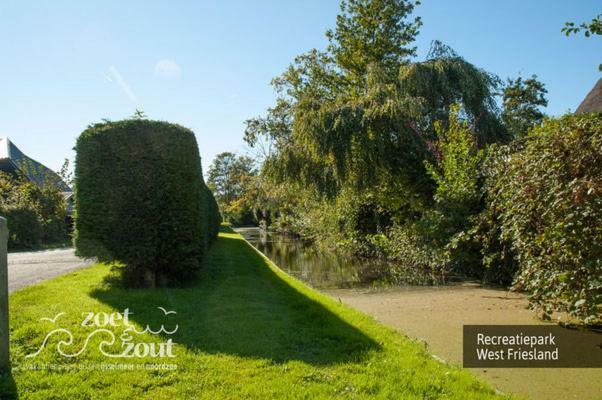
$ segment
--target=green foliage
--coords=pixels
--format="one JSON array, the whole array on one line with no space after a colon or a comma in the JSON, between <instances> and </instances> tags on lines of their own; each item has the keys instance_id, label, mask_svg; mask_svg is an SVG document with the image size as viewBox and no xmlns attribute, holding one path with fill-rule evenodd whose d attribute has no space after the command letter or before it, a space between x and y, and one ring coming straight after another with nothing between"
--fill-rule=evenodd
<instances>
[{"instance_id":1,"label":"green foliage","mask_svg":"<svg viewBox=\"0 0 602 400\"><path fill-rule=\"evenodd\" d=\"M533 126L541 124L545 115L540 109L540 107L546 107L548 102L545 96L547 92L543 83L537 80L537 76L533 75L531 78L523 80L520 76L514 80L508 79L507 83L502 93L503 111L502 117L506 126L515 138L521 138L526 136L528 132Z\"/></svg>"},{"instance_id":2,"label":"green foliage","mask_svg":"<svg viewBox=\"0 0 602 400\"><path fill-rule=\"evenodd\" d=\"M397 70L415 50L407 47L417 32L419 20L406 21L407 16L414 8L413 2L393 0L375 2L352 1L343 3L336 29L327 33L330 44L326 52L312 50L298 57L285 73L273 81L279 96L275 107L269 109L267 117L248 120L246 135L252 145L259 136L268 136L275 147L266 163L266 171L280 180L298 180L331 197L348 185L363 189L389 181L392 173L404 176L409 185L426 185L419 181L425 177L422 161L426 148L407 123L407 113L405 107L407 101L397 94Z\"/></svg>"},{"instance_id":3,"label":"green foliage","mask_svg":"<svg viewBox=\"0 0 602 400\"><path fill-rule=\"evenodd\" d=\"M218 203L225 220L236 226L254 224L255 222L253 205L252 200L249 196L256 172L254 168L254 163L252 159L246 156L238 156L230 152L223 152L216 156L209 168L207 184L214 192Z\"/></svg>"},{"instance_id":4,"label":"green foliage","mask_svg":"<svg viewBox=\"0 0 602 400\"><path fill-rule=\"evenodd\" d=\"M433 257L432 261L441 270L452 270L457 273L468 274L478 261L473 248L459 245L456 239L469 225L474 215L478 213L480 206L479 168L483 158L483 150L478 150L476 139L466 120L461 120L461 110L459 105L453 105L450 110L448 127L444 128L440 122L435 122L435 128L438 138L438 155L436 164L426 162L427 170L437 184L434 196L435 203L433 208L423 213L411 232L416 237L412 242L405 239L402 243L416 243L430 246Z\"/></svg>"},{"instance_id":5,"label":"green foliage","mask_svg":"<svg viewBox=\"0 0 602 400\"><path fill-rule=\"evenodd\" d=\"M449 126L446 130L439 121L435 123L435 129L439 138L438 143L438 161L437 166L426 160L427 170L437 184L434 197L436 201L443 210L453 210L457 212L458 209L467 210L474 209L479 197L479 192L477 180L479 164L482 158L482 151L477 150L476 142L467 122L460 119L460 107L456 105L451 108L449 119Z\"/></svg>"},{"instance_id":6,"label":"green foliage","mask_svg":"<svg viewBox=\"0 0 602 400\"><path fill-rule=\"evenodd\" d=\"M256 150L256 158L263 162L272 158L276 149L281 149L285 147L287 141L291 134L291 103L279 97L274 108L269 108L265 118L253 118L245 121L246 126L244 134L244 140L248 145Z\"/></svg>"},{"instance_id":7,"label":"green foliage","mask_svg":"<svg viewBox=\"0 0 602 400\"><path fill-rule=\"evenodd\" d=\"M81 134L76 145L77 153L75 175L76 198L75 243L78 254L87 257L98 257L100 261L125 263L135 280L144 280L146 285L154 285L156 281L169 284L184 281L197 270L209 244L217 233L218 216L214 202L203 181L197 144L194 135L190 130L174 124L137 118L115 122L109 122L92 125Z\"/></svg>"},{"instance_id":8,"label":"green foliage","mask_svg":"<svg viewBox=\"0 0 602 400\"><path fill-rule=\"evenodd\" d=\"M266 186L295 185L293 196L288 196L276 221L303 235L365 255L389 254L375 234L390 237L389 230L395 226L423 232L425 243L445 245L451 236L464 227L470 206L475 203L476 175L468 176L478 163L477 148L487 143L509 139L501 122L494 96L500 81L495 76L472 65L441 43L435 41L425 62L409 62L414 50L410 45L420 24L420 19L408 20L415 4L402 1L344 2L335 29L326 33L330 43L325 52L314 50L298 57L285 73L272 82L280 96L265 118L247 120L246 140L252 146L263 140L271 146L262 169L263 182L273 181ZM462 161L459 148L453 153L455 136L442 144L434 126L442 133L452 124L454 133L459 130L459 110L452 111L455 103L462 111L463 126L471 141L456 144L471 150ZM451 151L444 167L461 169L466 175L453 176L457 171L449 171L444 179L436 182L435 166L442 147ZM428 227L428 220L443 221L434 227ZM422 219L423 229L412 225ZM432 197L437 189L440 193L436 200ZM450 122L450 113L457 119Z\"/></svg>"},{"instance_id":9,"label":"green foliage","mask_svg":"<svg viewBox=\"0 0 602 400\"><path fill-rule=\"evenodd\" d=\"M131 118L132 119L139 119L137 120L143 119L147 119L146 113L142 110L136 109L134 113Z\"/></svg>"},{"instance_id":10,"label":"green foliage","mask_svg":"<svg viewBox=\"0 0 602 400\"><path fill-rule=\"evenodd\" d=\"M584 22L577 26L574 22L566 22L562 32L569 36L572 34L576 34L583 31L585 37L589 37L592 35L602 35L602 14L601 14L593 18L591 22Z\"/></svg>"},{"instance_id":11,"label":"green foliage","mask_svg":"<svg viewBox=\"0 0 602 400\"><path fill-rule=\"evenodd\" d=\"M57 173L61 180L70 187L74 186L73 185L73 171L72 173L70 162L68 158L65 158L65 159L60 169Z\"/></svg>"},{"instance_id":12,"label":"green foliage","mask_svg":"<svg viewBox=\"0 0 602 400\"><path fill-rule=\"evenodd\" d=\"M411 56L415 55L415 47L408 47L414 41L421 23L420 17L416 17L411 21L407 21L406 17L411 14L418 2L403 0L384 0L378 1L348 0L341 2L341 13L337 16L336 29L327 31L326 35L329 41L329 51L334 61L348 79L355 83L361 82L364 78L372 64L381 64L386 71L395 74L402 63L406 62Z\"/></svg>"},{"instance_id":13,"label":"green foliage","mask_svg":"<svg viewBox=\"0 0 602 400\"><path fill-rule=\"evenodd\" d=\"M7 219L7 223L9 231L8 244L8 249L28 249L35 248L41 244L42 234L42 225L34 208L23 205L12 205L8 206L3 206L1 211L3 216Z\"/></svg>"},{"instance_id":14,"label":"green foliage","mask_svg":"<svg viewBox=\"0 0 602 400\"><path fill-rule=\"evenodd\" d=\"M507 172L507 161L513 153L522 148L521 142L516 141L511 144L502 146L495 145L488 148L479 174L483 182L482 190L484 207L479 215L474 218L470 227L455 235L448 247L458 254L462 253L467 254L472 250L472 255L477 258L463 264L463 270L467 275L474 276L486 282L509 285L513 282L518 266L511 242L502 233L502 226L501 215L503 207L503 201L500 195L500 177L504 177Z\"/></svg>"},{"instance_id":15,"label":"green foliage","mask_svg":"<svg viewBox=\"0 0 602 400\"><path fill-rule=\"evenodd\" d=\"M562 28L562 32L569 36L572 34L577 34L583 30L584 36L589 37L593 35L602 35L602 14L600 14L595 17L589 22L584 22L577 26L574 22L566 22L564 28ZM599 65L599 70L602 71L602 64Z\"/></svg>"},{"instance_id":16,"label":"green foliage","mask_svg":"<svg viewBox=\"0 0 602 400\"><path fill-rule=\"evenodd\" d=\"M269 226L273 229L283 232L294 232L298 233L305 232L311 235L310 231L300 226L295 227L296 223L301 221L297 216L297 211L303 207L311 207L307 204L302 204L307 196L303 192L307 190L294 182L282 183L277 183L264 174L253 177L251 184L246 186L245 201L253 208L256 220L265 228Z\"/></svg>"},{"instance_id":17,"label":"green foliage","mask_svg":"<svg viewBox=\"0 0 602 400\"><path fill-rule=\"evenodd\" d=\"M343 189L334 201L323 200L305 204L307 210L302 212L304 224L294 224L296 231L324 242L335 240L338 248L367 257L384 257L397 261L402 270L414 270L441 276L449 273L451 268L464 272L466 258L474 257L472 248L466 255L461 247L447 247L453 237L467 227L473 215L478 213L480 200L478 174L483 152L477 148L476 139L467 122L461 119L460 107L456 105L451 107L448 127L440 123L435 124L438 137L437 157L433 162L425 161L426 170L434 182L434 203L418 212L407 205L394 207L391 194L386 191L376 192L358 192L350 188Z\"/></svg>"},{"instance_id":18,"label":"green foliage","mask_svg":"<svg viewBox=\"0 0 602 400\"><path fill-rule=\"evenodd\" d=\"M454 242L455 236L466 229L472 218L479 210L480 192L478 182L478 173L482 157L482 151L478 150L474 133L469 128L468 121L461 119L461 111L459 105L453 105L450 110L449 125L445 128L441 122L434 123L438 139L436 162L425 161L426 170L435 182L434 203L430 208L425 210L416 218L407 218L392 225L386 236L388 242L384 250L386 256L395 260L405 268L443 276L452 272L466 273L468 265L474 264L474 249L459 246Z\"/></svg>"},{"instance_id":19,"label":"green foliage","mask_svg":"<svg viewBox=\"0 0 602 400\"><path fill-rule=\"evenodd\" d=\"M9 239L8 243L9 249L21 249L34 248L42 244L47 244L65 241L68 237L68 229L66 221L67 214L65 198L60 190L52 185L40 186L23 177L17 177L0 172L0 214L8 219Z\"/></svg>"},{"instance_id":20,"label":"green foliage","mask_svg":"<svg viewBox=\"0 0 602 400\"><path fill-rule=\"evenodd\" d=\"M602 301L602 196L602 114L593 114L571 115L545 121L543 126L535 128L524 144L524 149L508 156L505 168L497 178L495 193L499 198L501 229L501 238L511 243L519 265L519 273L515 282L516 287L528 292L533 303L548 314L554 311L564 311L590 324L600 318L600 308Z\"/></svg>"},{"instance_id":21,"label":"green foliage","mask_svg":"<svg viewBox=\"0 0 602 400\"><path fill-rule=\"evenodd\" d=\"M500 120L499 113L494 96L500 85L500 81L498 77L467 62L452 49L438 41L434 41L425 61L412 63L401 67L399 71L399 83L401 92L419 104L419 112L414 118L414 123L418 132L428 140L435 139L434 123L440 120L446 127L451 109L456 104L460 104L465 118L472 128L480 146L497 141L507 141L509 137Z\"/></svg>"},{"instance_id":22,"label":"green foliage","mask_svg":"<svg viewBox=\"0 0 602 400\"><path fill-rule=\"evenodd\" d=\"M493 98L498 82L496 77L475 67L441 44L435 43L427 61L420 63L411 63L405 58L414 51L404 47L415 35L418 23L405 20L413 5L402 1L345 2L335 30L327 32L330 44L326 52L314 50L298 57L285 73L273 81L279 96L275 107L269 109L267 117L248 120L245 138L252 146L263 136L272 147L265 162L263 172L280 182L294 181L313 188L319 194L332 199L346 189L374 192L384 187L393 198L406 199L406 204L397 206L422 208L431 201L434 185L424 167L424 160L432 161L436 138L433 122L440 119L446 126L451 105L459 102L481 145L494 141L507 139ZM373 41L367 31L376 28Z\"/></svg>"},{"instance_id":23,"label":"green foliage","mask_svg":"<svg viewBox=\"0 0 602 400\"><path fill-rule=\"evenodd\" d=\"M529 153L520 146L533 147L542 140L528 136L547 122L541 108L547 105L545 86L535 76L510 80L504 86L498 77L469 63L444 44L434 41L426 60L419 62L409 60L415 49L411 45L421 21L409 17L415 3L403 1L344 1L334 29L326 33L330 44L325 51L312 50L297 57L289 68L272 82L277 92L276 104L262 117L248 120L244 139L252 146L262 146L264 162L255 188L257 202L274 227L298 233L325 245L369 257L381 256L394 259L403 267L442 273L458 273L506 284L513 282L519 270L523 278L526 270L542 271L539 261L567 245L570 235L546 233L550 247L543 246L541 236L524 237L529 231L543 229L537 222L545 215L551 227L573 212L557 215L543 208L552 203L552 192L540 192L541 208L531 217L517 215L531 210L534 192L519 192L526 179L540 179L538 188L560 184L562 178L555 175L568 164L551 164L547 151ZM573 308L564 307L581 318L593 311L591 280L581 289L578 277L570 276L571 282L543 290L546 272L534 272L517 285L531 293L534 303L557 310L573 295ZM515 164L528 153L530 162L542 167L541 175L528 176L530 166ZM556 260L545 259L559 270L571 269ZM507 222L514 211L519 225ZM584 174L597 174L593 164ZM503 112L497 105L502 94Z\"/></svg>"}]
</instances>

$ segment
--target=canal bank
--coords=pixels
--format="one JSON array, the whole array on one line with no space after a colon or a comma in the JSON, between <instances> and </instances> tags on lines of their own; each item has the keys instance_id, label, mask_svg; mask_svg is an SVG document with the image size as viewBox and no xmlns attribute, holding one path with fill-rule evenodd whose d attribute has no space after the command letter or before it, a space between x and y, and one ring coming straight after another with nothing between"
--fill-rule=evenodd
<instances>
[{"instance_id":1,"label":"canal bank","mask_svg":"<svg viewBox=\"0 0 602 400\"><path fill-rule=\"evenodd\" d=\"M259 237L259 233L247 230L242 232L246 239L288 273L319 289L339 301L371 315L380 322L391 327L408 336L423 341L431 354L455 365L462 365L462 326L469 324L506 325L532 325L545 324L528 308L528 299L523 295L471 282L461 282L436 286L419 286L413 285L384 288L361 287L362 265L357 260L346 267L343 260L292 237L280 237L276 235ZM492 368L488 369L471 369L471 371L487 380L504 393L512 393L535 399L602 399L602 369L558 369ZM353 289L346 286L360 286Z\"/></svg>"}]
</instances>

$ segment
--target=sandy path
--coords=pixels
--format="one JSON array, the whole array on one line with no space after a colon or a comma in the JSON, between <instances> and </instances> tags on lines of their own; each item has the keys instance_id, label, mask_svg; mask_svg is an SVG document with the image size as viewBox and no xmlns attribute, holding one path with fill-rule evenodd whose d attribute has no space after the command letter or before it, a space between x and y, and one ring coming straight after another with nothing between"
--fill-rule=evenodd
<instances>
[{"instance_id":1,"label":"sandy path","mask_svg":"<svg viewBox=\"0 0 602 400\"><path fill-rule=\"evenodd\" d=\"M348 289L325 290L328 294L360 310L370 314L383 323L390 326L411 337L425 341L430 352L457 365L462 365L462 325L468 324L542 324L531 311L526 309L528 303L524 296L502 290L488 288L475 284L462 284L451 286L416 288L399 288L379 291ZM535 399L602 399L602 369L541 369L511 368L499 369L470 369L475 373L489 381L502 392L516 394Z\"/></svg>"},{"instance_id":2,"label":"sandy path","mask_svg":"<svg viewBox=\"0 0 602 400\"><path fill-rule=\"evenodd\" d=\"M85 260L75 256L73 248L61 249L41 251L8 253L8 279L9 293L26 286L85 267L91 264L92 260Z\"/></svg>"}]
</instances>

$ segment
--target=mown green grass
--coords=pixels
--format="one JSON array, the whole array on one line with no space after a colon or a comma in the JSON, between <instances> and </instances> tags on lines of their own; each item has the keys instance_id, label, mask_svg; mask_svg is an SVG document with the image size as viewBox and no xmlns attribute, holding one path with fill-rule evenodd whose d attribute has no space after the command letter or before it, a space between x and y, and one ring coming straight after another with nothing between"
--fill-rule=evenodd
<instances>
[{"instance_id":1,"label":"mown green grass","mask_svg":"<svg viewBox=\"0 0 602 400\"><path fill-rule=\"evenodd\" d=\"M42 399L139 399L321 398L462 399L495 397L494 390L465 371L441 363L432 358L422 346L381 325L370 318L315 291L285 274L233 232L224 230L208 255L202 275L184 289L133 290L121 288L115 281L116 272L100 264L16 292L10 296L12 360L13 372L3 378L0 388L1 398ZM163 324L169 329L180 326L173 336L144 335L145 342L162 342L171 336L176 343L174 359L108 359L97 348L102 337L94 337L83 354L70 360L58 354L55 347L60 337L51 337L45 349L33 360L24 357L38 349L47 332L58 326L70 329L74 335L74 346L64 346L65 352L81 346L93 328L79 326L86 312L116 312L127 308L134 313L130 318L140 330L148 324L155 330ZM100 363L132 363L138 365L157 362L177 364L177 370L92 371L79 369L82 365ZM30 370L31 365L44 363L74 368L70 371ZM60 312L66 312L55 323L39 320L43 317L53 317ZM177 311L176 315L164 316L157 306ZM121 326L108 328L118 336L125 329ZM108 348L118 354L119 344Z\"/></svg>"}]
</instances>

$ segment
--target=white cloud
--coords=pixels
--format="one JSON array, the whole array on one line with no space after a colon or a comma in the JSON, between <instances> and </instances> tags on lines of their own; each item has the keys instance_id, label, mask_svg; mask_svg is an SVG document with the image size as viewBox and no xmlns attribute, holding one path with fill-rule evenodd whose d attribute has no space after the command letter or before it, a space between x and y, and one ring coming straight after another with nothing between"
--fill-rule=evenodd
<instances>
[{"instance_id":1,"label":"white cloud","mask_svg":"<svg viewBox=\"0 0 602 400\"><path fill-rule=\"evenodd\" d=\"M164 78L171 79L175 79L180 77L182 72L181 67L174 61L170 59L162 59L157 62L154 69L155 75Z\"/></svg>"},{"instance_id":2,"label":"white cloud","mask_svg":"<svg viewBox=\"0 0 602 400\"><path fill-rule=\"evenodd\" d=\"M105 74L105 78L111 82L115 81L121 88L126 95L132 102L137 103L138 101L136 96L133 92L128 84L124 79L119 72L114 66L109 66L110 77Z\"/></svg>"}]
</instances>

